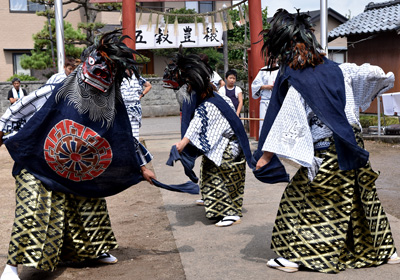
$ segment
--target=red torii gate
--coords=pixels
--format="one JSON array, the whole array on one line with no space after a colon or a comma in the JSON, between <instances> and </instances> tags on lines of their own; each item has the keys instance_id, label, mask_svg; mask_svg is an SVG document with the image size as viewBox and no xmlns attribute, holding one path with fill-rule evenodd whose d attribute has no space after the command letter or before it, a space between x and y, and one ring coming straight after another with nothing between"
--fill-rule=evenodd
<instances>
[{"instance_id":1,"label":"red torii gate","mask_svg":"<svg viewBox=\"0 0 400 280\"><path fill-rule=\"evenodd\" d=\"M259 99L255 99L251 98L251 84L258 72L264 65L264 60L261 53L261 43L255 44L253 43L260 40L259 34L263 28L262 23L262 13L261 0L248 0L248 5L251 16L249 17L250 29L250 36L251 46L248 52L249 56L248 62L249 68L248 76L249 88L249 118L259 118ZM130 48L135 49L136 29L136 0L90 0L90 3L122 3L122 20L123 34L128 36L133 39L125 42ZM255 121L250 121L250 137L255 137L258 141L259 125L259 120ZM137 2L182 2L182 0L140 0ZM215 1L225 1L223 0L212 0ZM199 1L208 1L206 0L196 0Z\"/></svg>"}]
</instances>

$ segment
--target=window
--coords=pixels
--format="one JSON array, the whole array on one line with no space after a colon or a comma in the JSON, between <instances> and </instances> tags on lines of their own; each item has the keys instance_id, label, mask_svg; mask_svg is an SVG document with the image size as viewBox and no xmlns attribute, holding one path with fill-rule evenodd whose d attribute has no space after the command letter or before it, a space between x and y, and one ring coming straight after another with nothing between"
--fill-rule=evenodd
<instances>
[{"instance_id":1,"label":"window","mask_svg":"<svg viewBox=\"0 0 400 280\"><path fill-rule=\"evenodd\" d=\"M342 63L346 62L345 52L343 51L331 50L331 49L327 52L329 52L329 56L328 54L329 59L330 59L338 63Z\"/></svg>"},{"instance_id":2,"label":"window","mask_svg":"<svg viewBox=\"0 0 400 280\"><path fill-rule=\"evenodd\" d=\"M140 2L140 6L143 7L154 10L159 11L163 11L164 6L164 2ZM136 11L140 11L137 7ZM137 1L138 3L139 1L139 0ZM145 10L144 12L146 12Z\"/></svg>"},{"instance_id":3,"label":"window","mask_svg":"<svg viewBox=\"0 0 400 280\"><path fill-rule=\"evenodd\" d=\"M186 9L192 9L196 11L197 13L199 12L198 5L199 2L189 1L191 2L185 2L185 5Z\"/></svg>"},{"instance_id":4,"label":"window","mask_svg":"<svg viewBox=\"0 0 400 280\"><path fill-rule=\"evenodd\" d=\"M14 53L13 56L13 64L14 74L20 74L31 75L31 70L29 69L23 69L20 62L21 62L22 55L24 55L24 53ZM26 53L26 55L31 55L28 53Z\"/></svg>"},{"instance_id":5,"label":"window","mask_svg":"<svg viewBox=\"0 0 400 280\"><path fill-rule=\"evenodd\" d=\"M44 11L45 9L45 5L37 3L34 3L30 1L26 0L9 0L10 6L10 11L15 12L29 12Z\"/></svg>"},{"instance_id":6,"label":"window","mask_svg":"<svg viewBox=\"0 0 400 280\"><path fill-rule=\"evenodd\" d=\"M200 1L199 4L199 13L204 13L213 11L213 1Z\"/></svg>"},{"instance_id":7,"label":"window","mask_svg":"<svg viewBox=\"0 0 400 280\"><path fill-rule=\"evenodd\" d=\"M210 12L214 10L214 6L213 1L191 1L189 2L185 2L185 5L186 9L193 9L198 13L203 13Z\"/></svg>"}]
</instances>

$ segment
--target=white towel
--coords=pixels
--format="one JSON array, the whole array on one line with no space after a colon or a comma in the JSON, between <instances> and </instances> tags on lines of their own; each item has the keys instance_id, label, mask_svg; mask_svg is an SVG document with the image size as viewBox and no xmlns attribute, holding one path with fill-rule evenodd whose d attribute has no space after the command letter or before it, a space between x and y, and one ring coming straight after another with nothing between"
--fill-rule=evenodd
<instances>
[{"instance_id":1,"label":"white towel","mask_svg":"<svg viewBox=\"0 0 400 280\"><path fill-rule=\"evenodd\" d=\"M400 92L396 93L382 94L382 98L384 109L384 114L387 115L391 116L395 115L395 113L399 114L400 112Z\"/></svg>"},{"instance_id":2,"label":"white towel","mask_svg":"<svg viewBox=\"0 0 400 280\"><path fill-rule=\"evenodd\" d=\"M18 99L23 97L24 95L22 89L20 88L18 92L17 92L15 88L13 86L12 90L13 94L13 98Z\"/></svg>"},{"instance_id":3,"label":"white towel","mask_svg":"<svg viewBox=\"0 0 400 280\"><path fill-rule=\"evenodd\" d=\"M390 116L394 115L394 111L393 100L391 94L382 94L382 98L384 111L384 114Z\"/></svg>"},{"instance_id":4,"label":"white towel","mask_svg":"<svg viewBox=\"0 0 400 280\"><path fill-rule=\"evenodd\" d=\"M400 112L400 92L396 92L398 93L391 93L393 101L393 105L395 113L397 113L398 116Z\"/></svg>"}]
</instances>

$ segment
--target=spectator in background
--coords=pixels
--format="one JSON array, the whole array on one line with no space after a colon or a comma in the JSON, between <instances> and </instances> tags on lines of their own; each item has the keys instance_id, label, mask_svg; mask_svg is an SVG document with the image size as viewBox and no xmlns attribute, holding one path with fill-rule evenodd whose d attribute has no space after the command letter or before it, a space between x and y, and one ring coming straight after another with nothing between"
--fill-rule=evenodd
<instances>
[{"instance_id":1,"label":"spectator in background","mask_svg":"<svg viewBox=\"0 0 400 280\"><path fill-rule=\"evenodd\" d=\"M57 73L51 76L46 83L47 84L57 84L63 81L67 76L71 74L80 63L81 61L80 59L68 58L66 58L64 65L64 71L62 72Z\"/></svg>"},{"instance_id":2,"label":"spectator in background","mask_svg":"<svg viewBox=\"0 0 400 280\"><path fill-rule=\"evenodd\" d=\"M221 87L218 92L221 96L225 96L230 98L231 99L236 111L236 115L240 117L240 113L243 106L243 98L242 89L239 87L235 85L237 78L237 72L234 70L229 70L226 72L225 79L226 77L226 82L225 86Z\"/></svg>"},{"instance_id":3,"label":"spectator in background","mask_svg":"<svg viewBox=\"0 0 400 280\"><path fill-rule=\"evenodd\" d=\"M121 93L124 101L131 125L132 129L132 133L135 138L139 141L139 129L141 125L142 112L140 100L149 92L152 86L148 81L141 76L139 76L139 81L131 71L130 75L131 79L124 78L121 84Z\"/></svg>"},{"instance_id":4,"label":"spectator in background","mask_svg":"<svg viewBox=\"0 0 400 280\"><path fill-rule=\"evenodd\" d=\"M224 81L216 71L213 71L213 76L212 74L210 82L215 86L217 90L225 85L225 82Z\"/></svg>"},{"instance_id":5,"label":"spectator in background","mask_svg":"<svg viewBox=\"0 0 400 280\"><path fill-rule=\"evenodd\" d=\"M260 103L259 114L259 119L264 119L271 97L273 87L278 71L279 70L270 71L266 65L259 72L256 77L253 81L251 86L252 92L252 98L257 99L261 97ZM259 125L259 129L260 133L263 124L263 120L260 120Z\"/></svg>"},{"instance_id":6,"label":"spectator in background","mask_svg":"<svg viewBox=\"0 0 400 280\"><path fill-rule=\"evenodd\" d=\"M12 81L13 88L9 90L7 99L9 100L11 104L15 103L18 100L24 96L28 95L27 94L27 92L23 89L21 87L21 82L19 78L14 78Z\"/></svg>"}]
</instances>

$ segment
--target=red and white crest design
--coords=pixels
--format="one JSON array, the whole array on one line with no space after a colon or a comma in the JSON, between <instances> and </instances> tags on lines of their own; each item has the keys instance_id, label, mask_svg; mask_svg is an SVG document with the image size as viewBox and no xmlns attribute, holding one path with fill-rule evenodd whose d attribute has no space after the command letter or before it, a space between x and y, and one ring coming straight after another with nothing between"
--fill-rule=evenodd
<instances>
[{"instance_id":1,"label":"red and white crest design","mask_svg":"<svg viewBox=\"0 0 400 280\"><path fill-rule=\"evenodd\" d=\"M113 155L111 147L107 140L103 138L90 128L82 125L71 120L62 120L54 126L47 136L44 145L44 156L47 163L58 175L76 182L90 180L94 179L104 172L111 163Z\"/></svg>"}]
</instances>

